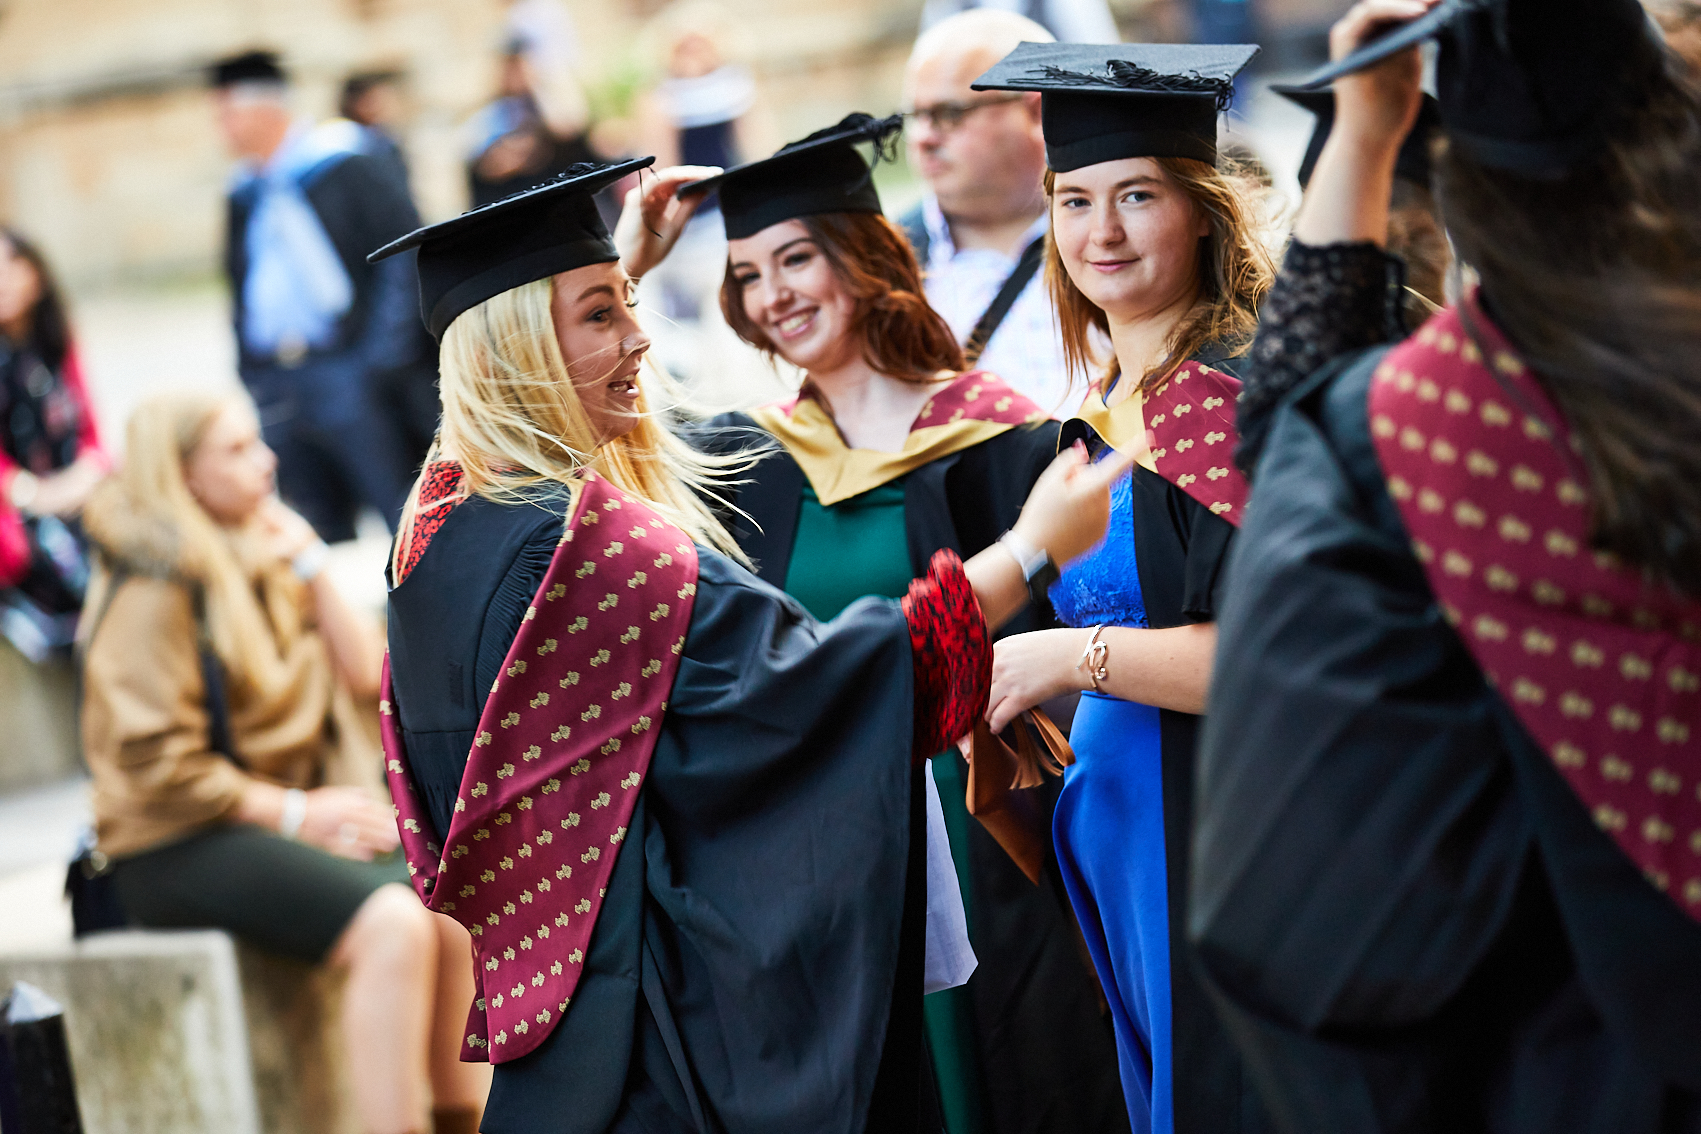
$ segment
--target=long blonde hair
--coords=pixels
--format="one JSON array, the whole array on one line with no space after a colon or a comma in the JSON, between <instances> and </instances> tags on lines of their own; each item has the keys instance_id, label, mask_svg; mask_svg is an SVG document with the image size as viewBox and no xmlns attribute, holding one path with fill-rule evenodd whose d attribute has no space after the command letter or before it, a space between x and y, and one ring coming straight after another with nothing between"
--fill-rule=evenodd
<instances>
[{"instance_id":1,"label":"long blonde hair","mask_svg":"<svg viewBox=\"0 0 1701 1134\"><path fill-rule=\"evenodd\" d=\"M505 504L534 501L538 489L552 483L568 483L590 468L649 505L689 535L743 562L749 562L705 501L718 498L716 488L749 462L741 455L719 456L700 453L678 437L660 415L684 408L684 395L661 370L646 364L641 375L637 423L629 433L597 446L595 427L580 400L559 345L551 311L552 283L547 277L504 292L458 316L443 335L439 362L442 422L428 462L444 454L460 463L463 492ZM406 560L418 507L418 483L404 508L393 555L393 570L397 579Z\"/></svg>"},{"instance_id":2,"label":"long blonde hair","mask_svg":"<svg viewBox=\"0 0 1701 1134\"><path fill-rule=\"evenodd\" d=\"M181 393L151 398L134 410L127 425L125 458L117 479L128 520L158 536L161 565L182 581L202 591L208 638L232 680L264 694L276 690L292 679L284 660L303 633L303 589L285 564L270 561L252 530L222 527L197 501L187 483L185 466L216 418L227 409L246 404L240 395Z\"/></svg>"},{"instance_id":3,"label":"long blonde hair","mask_svg":"<svg viewBox=\"0 0 1701 1134\"><path fill-rule=\"evenodd\" d=\"M1174 329L1166 358L1150 372L1139 376L1138 392L1147 393L1208 344L1222 343L1232 356L1247 349L1256 330L1259 306L1275 279L1275 263L1260 234L1259 193L1252 178L1226 159L1223 168L1189 158L1159 157L1153 159L1209 222L1210 234L1200 241L1198 271L1201 287L1198 302ZM1084 295L1069 276L1054 238L1047 234L1046 280L1059 321L1067 371L1107 382L1121 371L1114 359L1106 374L1094 376L1093 327L1108 337L1109 323L1105 312ZM1048 169L1043 178L1049 210L1056 175Z\"/></svg>"}]
</instances>

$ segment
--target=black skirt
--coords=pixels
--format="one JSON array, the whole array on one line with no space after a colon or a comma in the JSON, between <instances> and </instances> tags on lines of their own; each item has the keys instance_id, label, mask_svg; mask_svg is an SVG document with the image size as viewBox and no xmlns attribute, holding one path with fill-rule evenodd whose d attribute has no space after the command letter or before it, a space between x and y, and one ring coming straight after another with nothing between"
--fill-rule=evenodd
<instances>
[{"instance_id":1,"label":"black skirt","mask_svg":"<svg viewBox=\"0 0 1701 1134\"><path fill-rule=\"evenodd\" d=\"M316 964L325 959L362 904L379 887L388 883L408 884L407 866L398 852L367 863L345 859L249 824L220 825L170 844L116 861L111 872L126 911L134 922L148 928L218 928L262 950Z\"/></svg>"}]
</instances>

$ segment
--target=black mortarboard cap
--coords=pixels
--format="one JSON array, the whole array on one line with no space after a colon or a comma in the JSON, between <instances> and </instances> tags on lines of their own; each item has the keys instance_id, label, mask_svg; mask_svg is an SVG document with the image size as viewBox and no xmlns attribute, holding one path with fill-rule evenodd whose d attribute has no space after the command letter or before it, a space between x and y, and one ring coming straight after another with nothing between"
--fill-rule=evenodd
<instances>
[{"instance_id":1,"label":"black mortarboard cap","mask_svg":"<svg viewBox=\"0 0 1701 1134\"><path fill-rule=\"evenodd\" d=\"M872 178L872 165L859 154L858 145L872 143L874 160L890 159L893 141L902 128L902 117L897 114L881 120L864 113L852 113L836 124L787 145L769 157L728 169L719 175L682 186L678 194L717 190L728 239L743 239L783 221L811 215L842 212L883 212Z\"/></svg>"},{"instance_id":2,"label":"black mortarboard cap","mask_svg":"<svg viewBox=\"0 0 1701 1134\"><path fill-rule=\"evenodd\" d=\"M423 227L369 254L371 263L417 247L421 317L438 340L458 315L505 291L579 267L619 260L619 255L592 195L629 174L654 164L653 156L613 164L578 163L553 180L437 224Z\"/></svg>"},{"instance_id":3,"label":"black mortarboard cap","mask_svg":"<svg viewBox=\"0 0 1701 1134\"><path fill-rule=\"evenodd\" d=\"M1433 96L1425 94L1417 119L1401 145L1395 168L1396 177L1428 189L1431 181L1430 147L1435 133L1440 127L1439 104ZM1272 84L1272 90L1312 113L1316 119L1316 124L1298 173L1298 179L1302 187L1307 187L1323 147L1331 132L1335 113L1335 97L1332 89L1314 90L1287 84Z\"/></svg>"},{"instance_id":4,"label":"black mortarboard cap","mask_svg":"<svg viewBox=\"0 0 1701 1134\"><path fill-rule=\"evenodd\" d=\"M1638 0L1442 0L1436 7L1309 76L1301 86L1315 89L1429 39L1439 40L1436 86L1441 118L1451 144L1480 164L1532 177L1557 177L1599 152L1621 114L1634 105L1637 89L1664 61L1658 34Z\"/></svg>"},{"instance_id":5,"label":"black mortarboard cap","mask_svg":"<svg viewBox=\"0 0 1701 1134\"><path fill-rule=\"evenodd\" d=\"M1183 157L1214 164L1217 154L1217 119L1232 99L1234 78L1260 50L1253 45L1122 44L1023 43L970 85L976 90L1041 91L1042 123L1049 169L1064 172L1103 162L1136 157Z\"/></svg>"},{"instance_id":6,"label":"black mortarboard cap","mask_svg":"<svg viewBox=\"0 0 1701 1134\"><path fill-rule=\"evenodd\" d=\"M209 85L214 88L223 88L242 83L259 83L284 84L288 82L287 74L282 67L277 53L269 50L254 50L220 60L210 66L207 73Z\"/></svg>"}]
</instances>

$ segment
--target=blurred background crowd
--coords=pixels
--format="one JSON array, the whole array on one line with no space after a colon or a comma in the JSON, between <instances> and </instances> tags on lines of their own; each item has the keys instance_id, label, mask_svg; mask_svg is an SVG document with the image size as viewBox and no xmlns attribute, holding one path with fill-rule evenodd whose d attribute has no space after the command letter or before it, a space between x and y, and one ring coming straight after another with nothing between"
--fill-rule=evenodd
<instances>
[{"instance_id":1,"label":"blurred background crowd","mask_svg":"<svg viewBox=\"0 0 1701 1134\"><path fill-rule=\"evenodd\" d=\"M382 613L388 537L436 426L436 344L420 325L410 259L366 265L365 253L415 228L545 181L575 162L654 154L658 165L735 166L857 110L883 114L916 106L916 38L970 0L253 0L0 0L0 909L0 952L69 940L64 868L89 809L78 735L78 679L71 649L90 581L83 506L125 454L124 424L137 406L162 393L214 396L247 389L285 497L330 546L327 573L355 611ZM1267 89L1325 57L1327 29L1347 0L990 0L1038 22L1060 40L1262 44L1228 119L1230 146L1267 181L1269 248L1285 242L1313 117ZM642 286L640 317L656 343L652 355L710 410L771 402L796 379L727 328L718 307L726 247L720 216L706 209ZM930 112L910 119L910 145L875 169L885 207L919 242L951 240L918 154L963 124L948 77ZM931 275L960 272L962 281L928 295L961 338L1027 241L1037 215L1018 218L988 269L954 261L958 247L918 251ZM1657 9L1680 51L1700 45L1701 6L1668 0ZM1013 378L1045 367L994 341L988 366ZM1015 308L1011 328L1031 317L1050 343L1049 307ZM313 541L288 518L274 534L295 553ZM1067 417L1062 386L1024 390ZM601 203L612 228L629 184L620 184ZM355 811L325 829L347 838ZM259 440L233 434L232 451Z\"/></svg>"},{"instance_id":2,"label":"blurred background crowd","mask_svg":"<svg viewBox=\"0 0 1701 1134\"><path fill-rule=\"evenodd\" d=\"M602 5L560 0L352 0L239 6L208 0L132 5L17 0L0 7L0 327L29 357L3 360L21 393L9 398L6 467L33 471L32 498L0 536L0 557L37 558L31 578L14 562L0 596L0 792L27 791L76 773L75 689L68 656L85 571L74 530L79 504L123 449L122 426L134 407L161 391L248 389L258 400L284 491L333 545L332 570L358 607L381 608L386 530L435 422L433 346L414 317L413 282L357 263L362 249L545 179L574 161L656 153L660 164L734 165L857 109L883 113L902 108L905 65L918 34L968 0L828 0L803 6L766 0L630 0ZM1064 41L1259 42L1265 47L1228 123L1272 174L1271 241L1280 241L1312 118L1266 90L1265 80L1316 62L1342 0L1021 0L995 5L1030 15ZM660 360L710 409L768 401L789 379L726 328L716 302L725 248L717 215L701 216L644 287L645 317ZM309 280L277 283L283 304L243 303L257 245L288 229L287 209L263 208L259 158L294 172L321 218L349 272L330 272L328 297ZM875 171L891 214L912 214L925 191L910 150ZM59 851L12 823L0 825L0 870ZM371 404L279 393L278 373L292 390L369 390ZM623 186L606 196L609 222L617 215ZM214 62L235 59L234 70L210 77Z\"/></svg>"}]
</instances>

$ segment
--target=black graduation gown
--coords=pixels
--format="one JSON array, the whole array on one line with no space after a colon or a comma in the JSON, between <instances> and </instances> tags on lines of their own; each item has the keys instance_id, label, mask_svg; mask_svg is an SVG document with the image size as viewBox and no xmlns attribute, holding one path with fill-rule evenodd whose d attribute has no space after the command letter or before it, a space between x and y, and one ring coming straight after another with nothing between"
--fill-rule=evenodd
<instances>
[{"instance_id":1,"label":"black graduation gown","mask_svg":"<svg viewBox=\"0 0 1701 1134\"><path fill-rule=\"evenodd\" d=\"M536 1051L498 1066L483 1125L486 1132L676 1132L906 1131L918 1129L923 1058L920 1006L924 916L922 816L912 761L912 668L907 624L896 602L864 599L830 624L818 624L796 602L709 549L702 548L689 634L631 829L612 874L570 1010ZM483 704L561 539L565 500L502 507L475 497L455 507L405 581L390 593L389 645L397 711L416 788L439 831L447 831Z\"/></svg>"},{"instance_id":2,"label":"black graduation gown","mask_svg":"<svg viewBox=\"0 0 1701 1134\"><path fill-rule=\"evenodd\" d=\"M1234 1042L1222 1027L1197 976L1186 934L1190 836L1193 822L1196 754L1201 716L1161 708L1162 777L1171 964L1171 1028L1175 1129L1181 1134L1252 1134L1270 1127ZM1225 595L1228 560L1238 529L1157 473L1138 465L1132 471L1132 527L1142 595L1150 629L1161 629L1216 621ZM1095 446L1101 442L1082 421L1066 422L1059 444L1069 445L1078 439ZM1226 370L1214 357L1208 364Z\"/></svg>"},{"instance_id":3,"label":"black graduation gown","mask_svg":"<svg viewBox=\"0 0 1701 1134\"><path fill-rule=\"evenodd\" d=\"M998 1134L1120 1130L1126 1127L1113 1039L1090 968L1085 962L1060 878L1036 888L979 823L968 819L962 798L942 795L941 804L967 821L974 896L969 928L979 965L967 985L973 1003L987 1123ZM1057 423L1018 427L917 468L903 477L907 542L912 571L920 577L935 551L951 548L966 560L993 543L1014 523L1035 481L1057 454ZM806 479L802 469L784 448L775 445L728 496L750 519L728 513L728 525L764 580L784 588ZM733 412L711 420L700 443L721 450L748 448L770 437L749 416ZM1002 629L998 636L1056 626L1050 610L1028 607ZM1054 779L1038 790L1048 818L1062 783ZM963 777L967 765L951 752Z\"/></svg>"},{"instance_id":4,"label":"black graduation gown","mask_svg":"<svg viewBox=\"0 0 1701 1134\"><path fill-rule=\"evenodd\" d=\"M1386 486L1367 423L1366 396L1380 352L1330 365L1297 390L1275 419L1230 575L1209 717L1202 740L1190 931L1218 1003L1281 1127L1293 1134L1443 1131L1449 1134L1668 1134L1701 1130L1701 927L1641 879L1493 690L1439 609Z\"/></svg>"}]
</instances>

